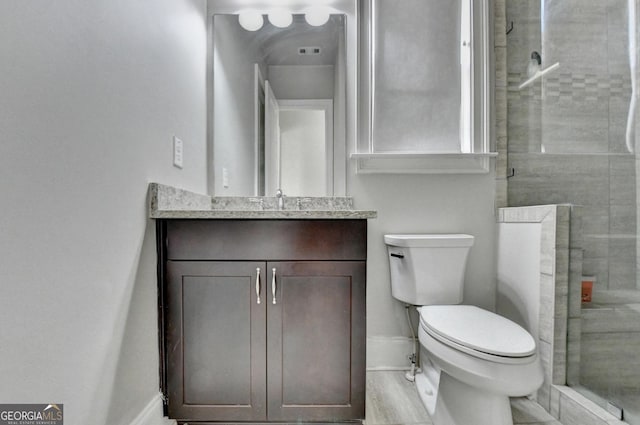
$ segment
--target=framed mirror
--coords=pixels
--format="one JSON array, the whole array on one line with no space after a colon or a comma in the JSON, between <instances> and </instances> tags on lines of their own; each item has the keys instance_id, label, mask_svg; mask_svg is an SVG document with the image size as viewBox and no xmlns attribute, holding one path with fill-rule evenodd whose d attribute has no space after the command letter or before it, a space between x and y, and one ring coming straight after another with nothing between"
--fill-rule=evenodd
<instances>
[{"instance_id":1,"label":"framed mirror","mask_svg":"<svg viewBox=\"0 0 640 425\"><path fill-rule=\"evenodd\" d=\"M355 17L356 2L340 0L326 7L327 15L326 22L310 22L308 12L310 5L302 2L288 10L290 22L284 28L269 15L274 10L258 4L248 10L245 2L226 0L211 0L208 5L210 18L209 39L209 93L210 183L212 194L218 196L273 196L278 188L290 196L339 196L345 194L346 144L351 125L347 123L347 111L356 100L348 87L355 87L352 75L356 73L356 55L347 30L349 16ZM253 11L252 19L261 24L256 28L245 28L242 21L247 11Z\"/></svg>"}]
</instances>

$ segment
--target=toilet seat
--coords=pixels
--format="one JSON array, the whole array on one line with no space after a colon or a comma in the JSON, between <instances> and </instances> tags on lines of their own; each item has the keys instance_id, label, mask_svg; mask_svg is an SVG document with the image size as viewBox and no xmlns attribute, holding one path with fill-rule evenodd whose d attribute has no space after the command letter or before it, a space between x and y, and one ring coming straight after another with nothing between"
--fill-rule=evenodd
<instances>
[{"instance_id":1,"label":"toilet seat","mask_svg":"<svg viewBox=\"0 0 640 425\"><path fill-rule=\"evenodd\" d=\"M525 329L513 322L501 316L474 306L462 305L433 305L418 307L421 327L430 335L442 343L472 356L499 363L526 363L531 361L530 357L536 354L536 344L534 339Z\"/></svg>"}]
</instances>

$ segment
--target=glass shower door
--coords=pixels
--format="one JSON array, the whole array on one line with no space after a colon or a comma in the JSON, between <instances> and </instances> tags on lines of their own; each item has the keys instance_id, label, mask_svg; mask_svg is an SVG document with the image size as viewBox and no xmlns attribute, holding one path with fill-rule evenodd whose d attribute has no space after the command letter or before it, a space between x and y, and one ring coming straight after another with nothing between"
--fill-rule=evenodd
<instances>
[{"instance_id":1,"label":"glass shower door","mask_svg":"<svg viewBox=\"0 0 640 425\"><path fill-rule=\"evenodd\" d=\"M580 311L580 355L569 358L567 381L597 403L613 412L618 408L624 411L624 419L631 424L640 424L640 285L638 237L638 168L640 151L636 85L638 78L636 0L506 0L507 22L514 22L507 37L508 103L508 139L509 165L517 173L508 181L509 206L561 203L581 204L583 215L583 281L593 283L592 299L585 298Z\"/></svg>"}]
</instances>

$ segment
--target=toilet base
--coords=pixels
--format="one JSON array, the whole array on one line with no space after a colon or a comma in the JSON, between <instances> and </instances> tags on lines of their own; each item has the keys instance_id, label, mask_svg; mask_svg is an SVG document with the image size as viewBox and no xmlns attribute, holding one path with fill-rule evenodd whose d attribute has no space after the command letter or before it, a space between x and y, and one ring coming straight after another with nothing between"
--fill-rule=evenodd
<instances>
[{"instance_id":1,"label":"toilet base","mask_svg":"<svg viewBox=\"0 0 640 425\"><path fill-rule=\"evenodd\" d=\"M418 394L430 417L434 417L439 376L432 368L430 369L424 369L415 375L415 383Z\"/></svg>"},{"instance_id":2,"label":"toilet base","mask_svg":"<svg viewBox=\"0 0 640 425\"><path fill-rule=\"evenodd\" d=\"M435 405L434 413L429 412L435 425L513 425L513 422L509 397L490 393L482 389L473 387L454 378L443 371L440 374L440 378Z\"/></svg>"}]
</instances>

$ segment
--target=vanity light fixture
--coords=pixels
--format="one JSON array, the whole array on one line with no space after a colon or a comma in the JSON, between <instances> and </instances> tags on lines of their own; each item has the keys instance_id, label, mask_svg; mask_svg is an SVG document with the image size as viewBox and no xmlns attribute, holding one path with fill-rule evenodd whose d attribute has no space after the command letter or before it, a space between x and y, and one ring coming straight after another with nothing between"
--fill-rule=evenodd
<instances>
[{"instance_id":1,"label":"vanity light fixture","mask_svg":"<svg viewBox=\"0 0 640 425\"><path fill-rule=\"evenodd\" d=\"M264 21L263 15L254 10L249 10L239 13L239 23L245 30L250 31L256 31L263 27Z\"/></svg>"},{"instance_id":2,"label":"vanity light fixture","mask_svg":"<svg viewBox=\"0 0 640 425\"><path fill-rule=\"evenodd\" d=\"M275 26L279 28L285 28L291 25L293 20L292 13L284 9L274 9L268 13L268 18L270 23Z\"/></svg>"},{"instance_id":3,"label":"vanity light fixture","mask_svg":"<svg viewBox=\"0 0 640 425\"><path fill-rule=\"evenodd\" d=\"M238 17L240 26L248 31L258 31L263 27L264 23L263 14L256 10L250 9L240 12ZM321 26L327 23L330 18L330 9L320 6L311 6L305 12L305 19L308 24L312 26ZM270 10L267 16L270 23L276 27L281 28L289 27L293 21L293 17L291 12L282 8Z\"/></svg>"},{"instance_id":4,"label":"vanity light fixture","mask_svg":"<svg viewBox=\"0 0 640 425\"><path fill-rule=\"evenodd\" d=\"M305 13L305 19L308 24L312 26L321 26L327 23L330 17L330 14L328 9L324 7L318 6L311 6Z\"/></svg>"}]
</instances>

